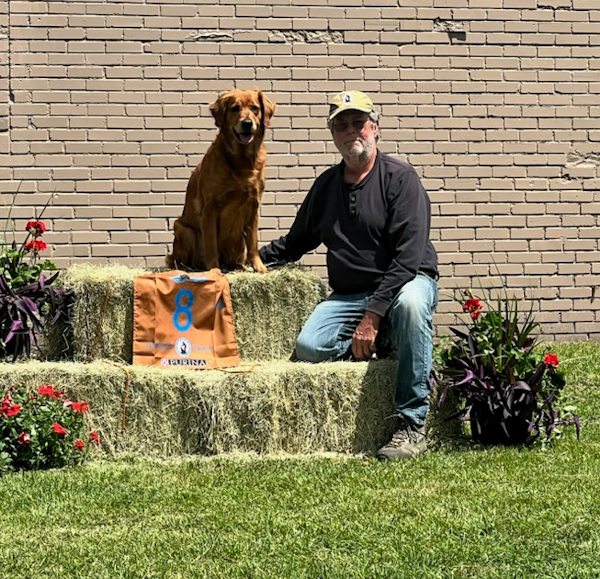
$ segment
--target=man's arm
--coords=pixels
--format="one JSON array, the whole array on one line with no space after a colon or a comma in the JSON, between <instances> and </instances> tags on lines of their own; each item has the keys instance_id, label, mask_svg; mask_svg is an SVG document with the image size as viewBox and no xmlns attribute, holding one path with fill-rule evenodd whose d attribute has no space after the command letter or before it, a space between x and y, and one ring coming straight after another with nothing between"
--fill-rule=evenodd
<instances>
[{"instance_id":1,"label":"man's arm","mask_svg":"<svg viewBox=\"0 0 600 579\"><path fill-rule=\"evenodd\" d=\"M367 310L377 314L381 317L385 315L403 285L415 278L417 272L421 266L429 242L430 226L430 202L427 193L423 187L414 169L405 172L400 175L400 181L395 184L389 203L387 226L390 251L394 254L390 264L379 286L369 301Z\"/></svg>"}]
</instances>

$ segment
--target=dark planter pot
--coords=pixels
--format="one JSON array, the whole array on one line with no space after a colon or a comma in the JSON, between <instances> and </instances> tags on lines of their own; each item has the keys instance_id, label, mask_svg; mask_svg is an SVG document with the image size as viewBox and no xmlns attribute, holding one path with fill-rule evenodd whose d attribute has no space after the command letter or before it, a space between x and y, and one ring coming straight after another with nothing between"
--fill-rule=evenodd
<instances>
[{"instance_id":1,"label":"dark planter pot","mask_svg":"<svg viewBox=\"0 0 600 579\"><path fill-rule=\"evenodd\" d=\"M486 403L475 403L470 412L470 421L473 440L485 445L519 445L528 442L531 437L529 430L529 425L532 420L535 404L530 401L526 401L513 407L510 417L504 419L502 407L492 412Z\"/></svg>"}]
</instances>

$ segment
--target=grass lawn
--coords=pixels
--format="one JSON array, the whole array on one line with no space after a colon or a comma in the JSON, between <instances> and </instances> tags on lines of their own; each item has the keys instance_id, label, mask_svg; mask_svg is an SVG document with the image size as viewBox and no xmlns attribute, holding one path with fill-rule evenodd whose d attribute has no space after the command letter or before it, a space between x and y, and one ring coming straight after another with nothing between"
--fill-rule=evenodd
<instances>
[{"instance_id":1,"label":"grass lawn","mask_svg":"<svg viewBox=\"0 0 600 579\"><path fill-rule=\"evenodd\" d=\"M330 457L273 459L219 458L160 462L133 458L91 462L77 469L8 475L0 479L0 578L260 578L522 578L600 578L600 344L561 345L557 351L568 373L567 398L578 406L584 428L579 443L570 432L552 448L481 448L463 444L444 446L414 460L398 464L380 463L371 459Z\"/></svg>"}]
</instances>

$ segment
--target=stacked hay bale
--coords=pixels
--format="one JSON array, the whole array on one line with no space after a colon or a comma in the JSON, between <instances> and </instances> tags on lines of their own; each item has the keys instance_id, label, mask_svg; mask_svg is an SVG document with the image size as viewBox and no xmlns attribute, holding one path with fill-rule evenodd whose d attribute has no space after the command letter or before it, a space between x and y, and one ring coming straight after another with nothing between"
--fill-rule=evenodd
<instances>
[{"instance_id":1,"label":"stacked hay bale","mask_svg":"<svg viewBox=\"0 0 600 579\"><path fill-rule=\"evenodd\" d=\"M314 308L325 296L325 286L317 276L299 268L287 267L263 275L243 272L228 273L227 277L230 284L239 352L243 361L260 361L287 358L293 353L296 338L302 326ZM132 360L133 313L132 309L134 278L146 271L119 265L102 267L81 264L73 266L66 271L62 279L63 286L76 294L73 309L72 338L73 350L70 355L77 361L86 362L96 359L107 359L130 364Z\"/></svg>"},{"instance_id":2,"label":"stacked hay bale","mask_svg":"<svg viewBox=\"0 0 600 579\"><path fill-rule=\"evenodd\" d=\"M62 276L63 286L74 291L70 361L0 364L1 383L27 382L34 388L47 382L66 392L70 398L89 401L89 425L100 433L103 451L109 453L130 452L163 457L190 453L211 454L236 451L265 453L372 452L390 437L396 422L387 419L393 412L393 395L396 361L390 360L312 364L290 362L296 337L310 313L325 296L325 286L317 276L299 268L283 268L264 275L241 272L228 274L242 368L229 370L161 369L157 367L132 366L133 302L134 278L145 271L118 265L101 268L85 264L72 266Z\"/></svg>"}]
</instances>

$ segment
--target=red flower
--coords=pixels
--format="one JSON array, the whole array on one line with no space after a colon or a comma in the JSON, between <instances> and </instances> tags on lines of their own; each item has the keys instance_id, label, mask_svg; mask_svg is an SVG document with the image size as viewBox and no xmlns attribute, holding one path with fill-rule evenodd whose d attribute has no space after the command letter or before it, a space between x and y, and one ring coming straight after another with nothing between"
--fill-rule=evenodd
<instances>
[{"instance_id":1,"label":"red flower","mask_svg":"<svg viewBox=\"0 0 600 579\"><path fill-rule=\"evenodd\" d=\"M77 440L76 440L74 444L75 448L81 452L83 451L85 447L85 443L81 440L79 439Z\"/></svg>"},{"instance_id":2,"label":"red flower","mask_svg":"<svg viewBox=\"0 0 600 579\"><path fill-rule=\"evenodd\" d=\"M30 232L30 234L37 238L37 237L41 236L43 232L47 231L46 225L41 221L35 221L33 220L28 222L25 229Z\"/></svg>"},{"instance_id":3,"label":"red flower","mask_svg":"<svg viewBox=\"0 0 600 579\"><path fill-rule=\"evenodd\" d=\"M67 433L66 429L61 425L57 422L54 422L53 426L52 427L54 432L59 435L66 435Z\"/></svg>"},{"instance_id":4,"label":"red flower","mask_svg":"<svg viewBox=\"0 0 600 579\"><path fill-rule=\"evenodd\" d=\"M462 305L463 312L469 312L473 320L477 319L483 309L483 305L478 298L470 298Z\"/></svg>"},{"instance_id":5,"label":"red flower","mask_svg":"<svg viewBox=\"0 0 600 579\"><path fill-rule=\"evenodd\" d=\"M47 396L51 398L59 398L60 394L62 393L56 390L55 390L53 386L51 385L42 385L38 390L38 394Z\"/></svg>"},{"instance_id":6,"label":"red flower","mask_svg":"<svg viewBox=\"0 0 600 579\"><path fill-rule=\"evenodd\" d=\"M13 402L11 397L10 394L6 394L2 402L0 413L4 414L13 406Z\"/></svg>"},{"instance_id":7,"label":"red flower","mask_svg":"<svg viewBox=\"0 0 600 579\"><path fill-rule=\"evenodd\" d=\"M21 408L18 404L14 404L6 410L6 416L14 416L20 413Z\"/></svg>"},{"instance_id":8,"label":"red flower","mask_svg":"<svg viewBox=\"0 0 600 579\"><path fill-rule=\"evenodd\" d=\"M88 403L86 402L76 402L71 404L71 406L74 412L84 413L88 411Z\"/></svg>"},{"instance_id":9,"label":"red flower","mask_svg":"<svg viewBox=\"0 0 600 579\"><path fill-rule=\"evenodd\" d=\"M44 241L36 239L30 239L25 246L25 251L33 251L34 254L47 249L47 245Z\"/></svg>"},{"instance_id":10,"label":"red flower","mask_svg":"<svg viewBox=\"0 0 600 579\"><path fill-rule=\"evenodd\" d=\"M91 440L95 442L95 444L99 445L99 436L97 432L96 431L92 431L91 433L90 431L90 440Z\"/></svg>"},{"instance_id":11,"label":"red flower","mask_svg":"<svg viewBox=\"0 0 600 579\"><path fill-rule=\"evenodd\" d=\"M543 363L547 366L549 366L555 368L559 365L559 360L557 355L550 353L549 353L545 355L543 359Z\"/></svg>"},{"instance_id":12,"label":"red flower","mask_svg":"<svg viewBox=\"0 0 600 579\"><path fill-rule=\"evenodd\" d=\"M21 407L18 405L13 403L12 397L8 394L6 394L3 400L1 405L0 414L4 414L7 416L14 416L20 413Z\"/></svg>"},{"instance_id":13,"label":"red flower","mask_svg":"<svg viewBox=\"0 0 600 579\"><path fill-rule=\"evenodd\" d=\"M20 445L24 445L32 443L31 442L31 438L28 432L22 432L18 437L18 441Z\"/></svg>"}]
</instances>

